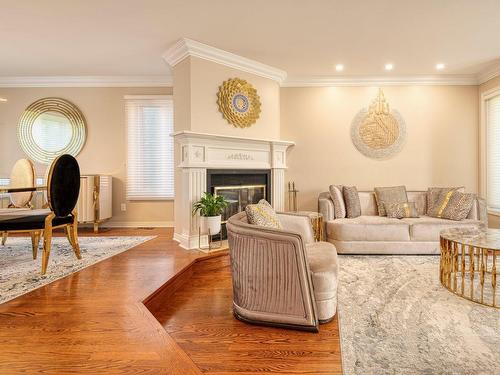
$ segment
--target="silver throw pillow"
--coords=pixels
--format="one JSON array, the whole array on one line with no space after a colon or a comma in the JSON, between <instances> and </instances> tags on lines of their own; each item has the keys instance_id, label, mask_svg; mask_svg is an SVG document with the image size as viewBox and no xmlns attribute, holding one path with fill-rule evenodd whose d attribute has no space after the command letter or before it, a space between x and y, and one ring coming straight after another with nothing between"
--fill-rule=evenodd
<instances>
[{"instance_id":1,"label":"silver throw pillow","mask_svg":"<svg viewBox=\"0 0 500 375\"><path fill-rule=\"evenodd\" d=\"M408 201L406 190L405 186L395 186L393 187L377 187L374 189L375 195L378 211L379 216L387 216L384 204L395 203L407 203Z\"/></svg>"},{"instance_id":2,"label":"silver throw pillow","mask_svg":"<svg viewBox=\"0 0 500 375\"><path fill-rule=\"evenodd\" d=\"M333 202L334 208L334 215L336 219L341 218L345 218L346 216L346 208L343 196L343 186L341 185L330 185L329 190L331 198Z\"/></svg>"}]
</instances>

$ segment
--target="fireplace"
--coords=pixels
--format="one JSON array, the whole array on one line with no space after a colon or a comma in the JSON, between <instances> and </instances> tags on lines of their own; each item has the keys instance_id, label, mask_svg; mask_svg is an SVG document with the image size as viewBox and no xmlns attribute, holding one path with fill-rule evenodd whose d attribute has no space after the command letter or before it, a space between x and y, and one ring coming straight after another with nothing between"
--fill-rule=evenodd
<instances>
[{"instance_id":1,"label":"fireplace","mask_svg":"<svg viewBox=\"0 0 500 375\"><path fill-rule=\"evenodd\" d=\"M260 199L265 199L271 203L271 170L258 170L224 169L220 170L214 169L207 169L207 189L206 191L218 196L223 196L229 203L229 204L222 216L222 221L224 225L228 218L237 213L244 211L246 206L249 204L257 203Z\"/></svg>"},{"instance_id":2,"label":"fireplace","mask_svg":"<svg viewBox=\"0 0 500 375\"><path fill-rule=\"evenodd\" d=\"M192 204L201 198L204 191L225 196L231 203L224 215L224 221L234 213L244 209L247 204L254 203L263 198L269 201L277 211L284 210L285 196L285 187L284 180L286 165L286 152L293 142L200 133L189 131L181 131L174 134L176 153L176 164L174 212L175 219L174 240L178 241L181 246L187 249L195 249L207 243L207 236L199 236L200 220L199 215L192 215Z\"/></svg>"}]
</instances>

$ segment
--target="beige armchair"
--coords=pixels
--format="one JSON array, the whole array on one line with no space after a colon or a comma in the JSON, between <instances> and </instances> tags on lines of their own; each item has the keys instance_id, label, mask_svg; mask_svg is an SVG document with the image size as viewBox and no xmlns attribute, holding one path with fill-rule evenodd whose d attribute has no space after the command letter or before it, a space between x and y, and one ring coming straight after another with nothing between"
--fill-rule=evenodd
<instances>
[{"instance_id":1,"label":"beige armchair","mask_svg":"<svg viewBox=\"0 0 500 375\"><path fill-rule=\"evenodd\" d=\"M236 317L245 322L314 331L318 331L319 324L328 322L335 316L337 303L337 286L338 266L335 246L326 242L315 242L312 228L308 217L292 214L278 214L280 221L284 229L276 229L248 224L246 214L242 212L233 216L228 220L227 229L230 252L233 284L233 310Z\"/></svg>"}]
</instances>

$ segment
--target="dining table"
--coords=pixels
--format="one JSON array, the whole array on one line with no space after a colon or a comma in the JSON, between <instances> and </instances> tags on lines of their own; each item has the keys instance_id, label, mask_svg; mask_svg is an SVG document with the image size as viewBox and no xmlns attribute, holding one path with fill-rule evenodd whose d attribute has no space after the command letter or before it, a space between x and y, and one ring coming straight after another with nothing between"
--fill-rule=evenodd
<instances>
[{"instance_id":1,"label":"dining table","mask_svg":"<svg viewBox=\"0 0 500 375\"><path fill-rule=\"evenodd\" d=\"M29 192L33 192L46 191L48 186L42 185L30 186L22 187L5 185L0 187L0 194L16 193ZM26 216L26 211L22 209L16 208L10 209L0 209L0 221L10 220L19 217ZM36 213L33 209L31 213Z\"/></svg>"}]
</instances>

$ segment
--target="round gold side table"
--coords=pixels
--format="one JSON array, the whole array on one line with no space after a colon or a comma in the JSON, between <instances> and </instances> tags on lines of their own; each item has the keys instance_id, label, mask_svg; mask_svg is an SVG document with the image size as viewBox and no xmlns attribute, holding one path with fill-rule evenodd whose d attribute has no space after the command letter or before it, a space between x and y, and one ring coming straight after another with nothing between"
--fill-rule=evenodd
<instances>
[{"instance_id":1,"label":"round gold side table","mask_svg":"<svg viewBox=\"0 0 500 375\"><path fill-rule=\"evenodd\" d=\"M492 229L453 228L440 232L440 247L441 251L440 266L440 280L442 285L450 291L461 297L486 306L500 308L498 301L497 280L498 275L497 266L497 258L500 254L500 230Z\"/></svg>"},{"instance_id":2,"label":"round gold side table","mask_svg":"<svg viewBox=\"0 0 500 375\"><path fill-rule=\"evenodd\" d=\"M323 219L323 215L320 213L313 211L298 211L297 214L306 215L310 218L314 233L314 238L316 242L321 241L323 240L324 236L323 232L324 230Z\"/></svg>"}]
</instances>

